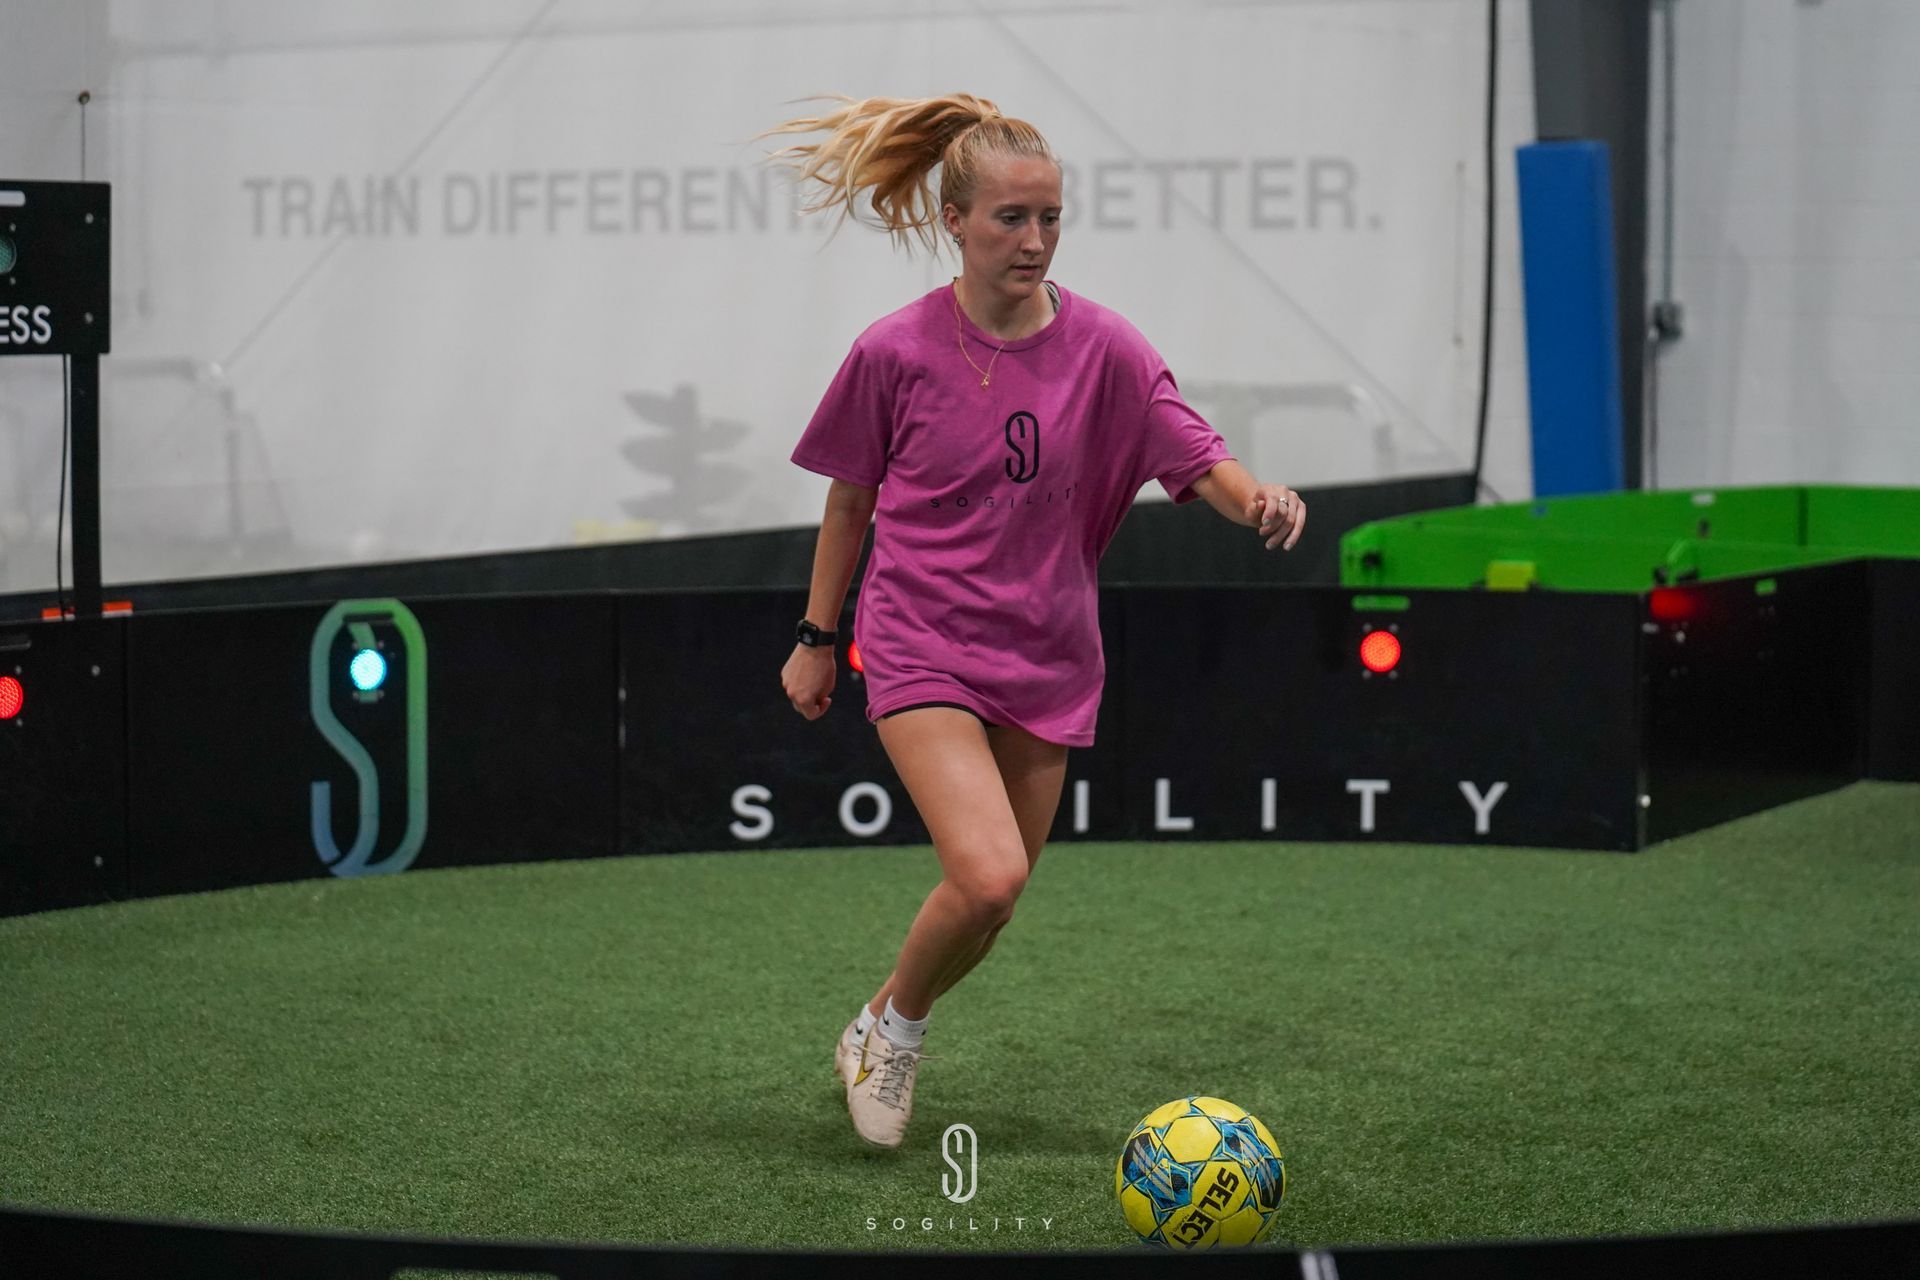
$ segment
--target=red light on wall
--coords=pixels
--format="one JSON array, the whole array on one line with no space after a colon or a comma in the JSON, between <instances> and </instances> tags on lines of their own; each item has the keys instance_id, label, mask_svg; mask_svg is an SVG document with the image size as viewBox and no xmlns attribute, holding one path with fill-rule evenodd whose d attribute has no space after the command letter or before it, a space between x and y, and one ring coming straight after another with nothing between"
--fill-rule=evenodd
<instances>
[{"instance_id":1,"label":"red light on wall","mask_svg":"<svg viewBox=\"0 0 1920 1280\"><path fill-rule=\"evenodd\" d=\"M71 620L76 616L73 607L47 606L41 609L41 617L43 621ZM131 615L133 604L129 601L105 601L102 605L102 616L122 616Z\"/></svg>"},{"instance_id":2,"label":"red light on wall","mask_svg":"<svg viewBox=\"0 0 1920 1280\"><path fill-rule=\"evenodd\" d=\"M1655 621L1672 622L1688 620L1694 615L1696 608L1694 596L1686 591L1674 588L1655 588L1649 596L1649 614Z\"/></svg>"},{"instance_id":3,"label":"red light on wall","mask_svg":"<svg viewBox=\"0 0 1920 1280\"><path fill-rule=\"evenodd\" d=\"M858 644L850 641L848 654L850 666L854 671L864 673L864 666L861 653Z\"/></svg>"},{"instance_id":4,"label":"red light on wall","mask_svg":"<svg viewBox=\"0 0 1920 1280\"><path fill-rule=\"evenodd\" d=\"M1360 646L1360 657L1364 666L1373 673L1385 673L1394 669L1401 657L1401 645L1396 635L1384 630L1375 630L1364 638Z\"/></svg>"},{"instance_id":5,"label":"red light on wall","mask_svg":"<svg viewBox=\"0 0 1920 1280\"><path fill-rule=\"evenodd\" d=\"M9 720L19 715L24 705L24 688L20 681L12 676L0 676L0 720Z\"/></svg>"}]
</instances>

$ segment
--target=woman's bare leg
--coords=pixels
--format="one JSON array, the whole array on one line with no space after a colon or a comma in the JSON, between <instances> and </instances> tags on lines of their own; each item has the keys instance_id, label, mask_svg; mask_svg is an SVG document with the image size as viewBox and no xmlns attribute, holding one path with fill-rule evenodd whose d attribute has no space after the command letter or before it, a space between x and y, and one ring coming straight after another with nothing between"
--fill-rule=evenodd
<instances>
[{"instance_id":1,"label":"woman's bare leg","mask_svg":"<svg viewBox=\"0 0 1920 1280\"><path fill-rule=\"evenodd\" d=\"M925 1018L947 970L970 959L993 930L1005 923L1026 880L1028 863L1023 837L986 731L977 717L955 708L932 707L910 710L878 722L881 741L931 835L943 878L928 896L910 928L889 983L877 997L876 1013L884 1012L886 998L904 1018Z\"/></svg>"},{"instance_id":2,"label":"woman's bare leg","mask_svg":"<svg viewBox=\"0 0 1920 1280\"><path fill-rule=\"evenodd\" d=\"M1045 834L1035 796L1045 797L1049 783L1056 804L1062 768L1050 770L1048 754L1021 750L1018 741L997 748L976 716L951 708L919 708L880 721L882 742L932 836L943 875L915 917L890 979L877 998L878 1012L917 1022L927 1017L938 994L978 962L1009 918ZM845 1061L848 1109L856 1132L869 1143L888 1148L900 1146L911 1116L914 1083L922 1054L909 1028L901 1028L897 1043L885 1021L860 1044L857 1062ZM1015 797L1022 797L1026 821L1016 812Z\"/></svg>"},{"instance_id":3,"label":"woman's bare leg","mask_svg":"<svg viewBox=\"0 0 1920 1280\"><path fill-rule=\"evenodd\" d=\"M1050 833L1063 787L1068 748L1041 740L1017 726L1000 726L984 731L1004 795L1018 829L1028 873L1033 869ZM951 955L935 980L931 997L936 1000L976 966L991 948L1005 922L1001 920L966 949ZM888 998L895 996L896 971L879 990L868 1007L876 1014L884 1012ZM901 1006L896 996L896 1008L908 1016L918 1017ZM972 721L966 712L953 713ZM916 712L891 719L904 719Z\"/></svg>"}]
</instances>

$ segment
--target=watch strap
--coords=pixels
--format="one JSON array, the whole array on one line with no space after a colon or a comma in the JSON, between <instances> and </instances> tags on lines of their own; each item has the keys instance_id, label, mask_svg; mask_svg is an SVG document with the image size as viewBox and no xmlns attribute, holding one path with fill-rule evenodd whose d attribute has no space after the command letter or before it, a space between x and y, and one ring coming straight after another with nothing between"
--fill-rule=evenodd
<instances>
[{"instance_id":1,"label":"watch strap","mask_svg":"<svg viewBox=\"0 0 1920 1280\"><path fill-rule=\"evenodd\" d=\"M821 647L835 643L837 639L837 631L822 629L803 617L796 626L796 639L799 643L812 647Z\"/></svg>"}]
</instances>

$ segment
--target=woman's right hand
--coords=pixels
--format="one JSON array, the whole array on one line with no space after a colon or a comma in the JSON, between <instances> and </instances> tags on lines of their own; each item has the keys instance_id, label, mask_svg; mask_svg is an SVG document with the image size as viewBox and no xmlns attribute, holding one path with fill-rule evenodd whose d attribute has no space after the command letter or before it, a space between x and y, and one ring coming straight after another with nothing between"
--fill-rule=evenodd
<instances>
[{"instance_id":1,"label":"woman's right hand","mask_svg":"<svg viewBox=\"0 0 1920 1280\"><path fill-rule=\"evenodd\" d=\"M837 672L835 651L832 647L796 644L781 673L781 685L794 709L809 720L817 719L829 709Z\"/></svg>"}]
</instances>

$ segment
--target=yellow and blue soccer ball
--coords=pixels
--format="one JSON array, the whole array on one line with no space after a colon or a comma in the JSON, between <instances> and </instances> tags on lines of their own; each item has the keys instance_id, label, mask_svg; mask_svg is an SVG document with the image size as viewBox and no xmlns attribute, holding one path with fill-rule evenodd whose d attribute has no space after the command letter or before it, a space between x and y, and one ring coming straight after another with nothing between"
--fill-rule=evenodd
<instances>
[{"instance_id":1,"label":"yellow and blue soccer ball","mask_svg":"<svg viewBox=\"0 0 1920 1280\"><path fill-rule=\"evenodd\" d=\"M1115 1188L1126 1221L1144 1241L1174 1249L1201 1249L1249 1245L1265 1237L1277 1216L1285 1190L1285 1163L1272 1135L1258 1119L1236 1105L1215 1097L1191 1096L1165 1104L1143 1118L1128 1137L1116 1167Z\"/></svg>"}]
</instances>

